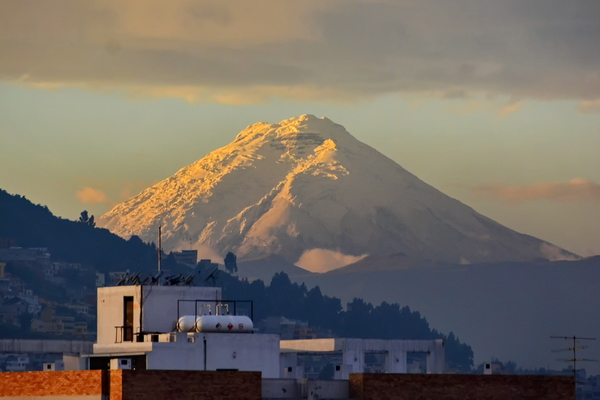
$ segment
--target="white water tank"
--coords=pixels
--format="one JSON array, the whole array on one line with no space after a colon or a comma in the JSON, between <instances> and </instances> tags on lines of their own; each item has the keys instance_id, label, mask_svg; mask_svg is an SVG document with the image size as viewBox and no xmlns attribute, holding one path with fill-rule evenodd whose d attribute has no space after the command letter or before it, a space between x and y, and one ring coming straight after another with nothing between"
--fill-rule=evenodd
<instances>
[{"instance_id":1,"label":"white water tank","mask_svg":"<svg viewBox=\"0 0 600 400\"><path fill-rule=\"evenodd\" d=\"M180 332L191 332L196 331L196 316L192 315L185 315L181 317L180 317L177 323L177 330Z\"/></svg>"},{"instance_id":2,"label":"white water tank","mask_svg":"<svg viewBox=\"0 0 600 400\"><path fill-rule=\"evenodd\" d=\"M215 315L205 315L196 317L194 322L194 315L186 315L179 318L177 327L180 332L189 332L194 331L199 332L250 333L253 329L253 322L249 317L245 316Z\"/></svg>"}]
</instances>

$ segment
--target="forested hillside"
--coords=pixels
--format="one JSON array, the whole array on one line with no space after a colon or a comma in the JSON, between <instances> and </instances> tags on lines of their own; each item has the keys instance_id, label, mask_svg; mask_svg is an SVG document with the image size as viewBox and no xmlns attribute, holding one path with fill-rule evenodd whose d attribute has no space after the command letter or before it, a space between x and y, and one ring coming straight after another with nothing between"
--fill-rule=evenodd
<instances>
[{"instance_id":1,"label":"forested hillside","mask_svg":"<svg viewBox=\"0 0 600 400\"><path fill-rule=\"evenodd\" d=\"M11 195L0 189L0 237L14 240L20 247L47 247L54 260L92 265L101 272L114 271L121 271L126 269L148 271L156 266L156 247L152 244L145 244L135 236L127 241L105 229L95 228L88 224L55 217L46 206L35 205L24 197L17 195Z\"/></svg>"}]
</instances>

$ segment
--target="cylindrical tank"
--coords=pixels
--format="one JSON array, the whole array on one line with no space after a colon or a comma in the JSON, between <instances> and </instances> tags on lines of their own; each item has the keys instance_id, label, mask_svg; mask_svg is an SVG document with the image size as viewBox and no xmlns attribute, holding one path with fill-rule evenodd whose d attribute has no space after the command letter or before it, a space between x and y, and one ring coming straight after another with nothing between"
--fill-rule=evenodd
<instances>
[{"instance_id":1,"label":"cylindrical tank","mask_svg":"<svg viewBox=\"0 0 600 400\"><path fill-rule=\"evenodd\" d=\"M198 317L196 321L196 329L200 332L220 332L243 333L248 333L253 331L253 322L249 317L245 316L215 315L204 315Z\"/></svg>"},{"instance_id":2,"label":"cylindrical tank","mask_svg":"<svg viewBox=\"0 0 600 400\"><path fill-rule=\"evenodd\" d=\"M196 317L193 315L185 315L181 317L180 317L177 323L177 330L180 332L189 332L196 331Z\"/></svg>"},{"instance_id":3,"label":"cylindrical tank","mask_svg":"<svg viewBox=\"0 0 600 400\"><path fill-rule=\"evenodd\" d=\"M180 317L177 324L177 330L181 332L216 332L249 333L253 331L253 322L249 317L245 316L215 315L204 315L196 317L193 315L185 315Z\"/></svg>"}]
</instances>

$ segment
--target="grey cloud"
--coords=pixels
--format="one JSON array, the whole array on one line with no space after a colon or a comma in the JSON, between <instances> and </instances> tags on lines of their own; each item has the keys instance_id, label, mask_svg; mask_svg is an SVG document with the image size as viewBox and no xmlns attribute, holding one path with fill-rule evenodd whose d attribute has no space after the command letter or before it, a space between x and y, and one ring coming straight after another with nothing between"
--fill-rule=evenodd
<instances>
[{"instance_id":1,"label":"grey cloud","mask_svg":"<svg viewBox=\"0 0 600 400\"><path fill-rule=\"evenodd\" d=\"M287 2L285 7L266 1L256 1L257 7L264 6L251 19L236 11L236 2L179 0L173 2L174 15L164 17L164 26L154 33L150 20L125 18L124 6L132 7L131 2L85 2L62 0L51 2L26 1L0 3L0 78L7 80L19 79L33 83L88 84L96 87L125 85L197 87L212 90L246 88L255 86L325 88L334 95L370 96L394 92L433 92L445 97L464 98L474 91L517 98L594 100L600 97L600 2L596 0L569 2L558 0L519 1L515 0L333 1L324 3L315 1ZM302 13L290 14L294 3Z\"/></svg>"}]
</instances>

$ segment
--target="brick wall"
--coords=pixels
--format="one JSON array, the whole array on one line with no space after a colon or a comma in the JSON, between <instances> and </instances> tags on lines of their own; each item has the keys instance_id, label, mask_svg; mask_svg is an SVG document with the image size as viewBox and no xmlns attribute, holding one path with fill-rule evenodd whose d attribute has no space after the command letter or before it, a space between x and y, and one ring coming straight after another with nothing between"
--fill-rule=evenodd
<instances>
[{"instance_id":1,"label":"brick wall","mask_svg":"<svg viewBox=\"0 0 600 400\"><path fill-rule=\"evenodd\" d=\"M105 371L93 370L91 371L69 371L0 373L0 397L21 398L37 396L53 396L67 399L71 396L94 396L99 399L104 393L111 400L261 400L262 383L261 372L211 371L117 370Z\"/></svg>"},{"instance_id":2,"label":"brick wall","mask_svg":"<svg viewBox=\"0 0 600 400\"><path fill-rule=\"evenodd\" d=\"M109 383L105 386L108 386L110 395L109 400L122 400L122 370L109 370Z\"/></svg>"},{"instance_id":3,"label":"brick wall","mask_svg":"<svg viewBox=\"0 0 600 400\"><path fill-rule=\"evenodd\" d=\"M465 375L435 374L431 375L419 374L350 374L350 398L358 400L404 400L412 399L427 400L431 399L490 400L510 400L531 399L558 400L574 400L574 381L572 376L534 376L512 375Z\"/></svg>"},{"instance_id":4,"label":"brick wall","mask_svg":"<svg viewBox=\"0 0 600 400\"><path fill-rule=\"evenodd\" d=\"M73 396L77 395L98 396L102 396L102 371L97 370L93 371L64 371L42 372L24 372L0 373L0 397L51 396Z\"/></svg>"},{"instance_id":5,"label":"brick wall","mask_svg":"<svg viewBox=\"0 0 600 400\"><path fill-rule=\"evenodd\" d=\"M131 370L123 370L121 371L111 371L111 393L110 400L169 400L173 399L184 400L208 399L223 400L261 400L262 380L260 372L216 371L180 371L146 370L137 371ZM112 380L118 379L118 373L121 373L122 397L113 396L117 391L112 389L118 384Z\"/></svg>"}]
</instances>

